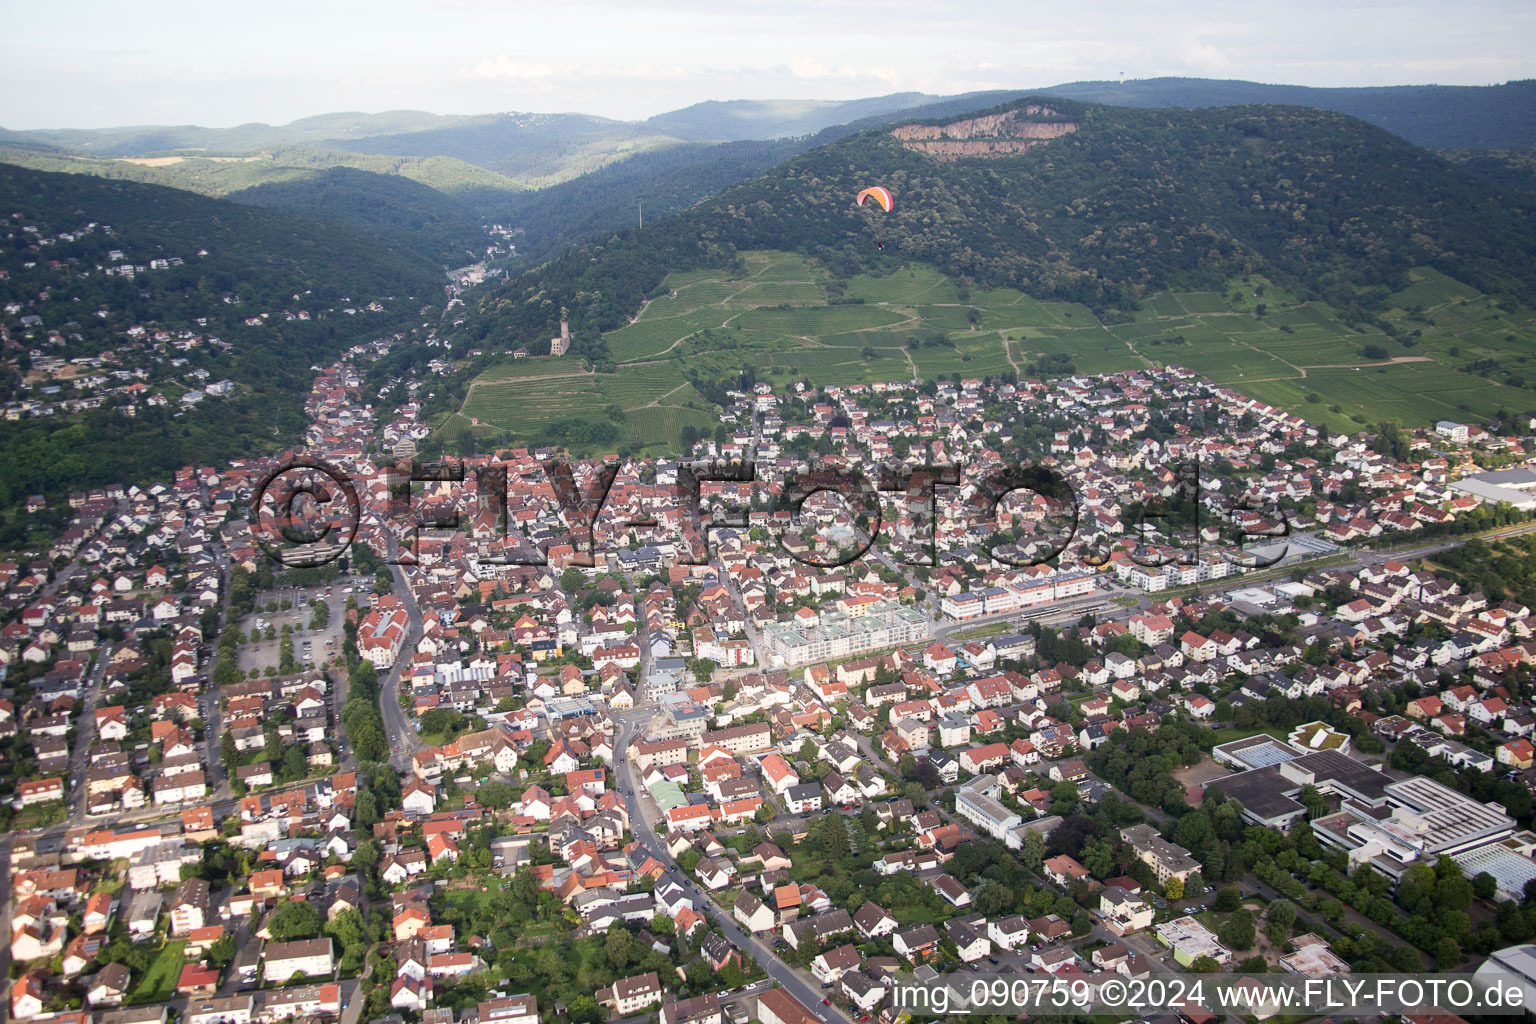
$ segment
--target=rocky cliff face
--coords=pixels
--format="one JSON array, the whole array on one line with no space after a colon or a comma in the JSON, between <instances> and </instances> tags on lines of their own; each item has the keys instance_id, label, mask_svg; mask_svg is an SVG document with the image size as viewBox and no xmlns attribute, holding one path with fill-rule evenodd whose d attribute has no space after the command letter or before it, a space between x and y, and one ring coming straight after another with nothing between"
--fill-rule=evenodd
<instances>
[{"instance_id":1,"label":"rocky cliff face","mask_svg":"<svg viewBox=\"0 0 1536 1024\"><path fill-rule=\"evenodd\" d=\"M1077 123L1060 119L1062 115L1048 107L1032 105L1012 111L961 120L942 125L905 125L892 129L890 134L908 148L947 162L963 158L995 158L1019 154L1034 146L1077 130Z\"/></svg>"}]
</instances>

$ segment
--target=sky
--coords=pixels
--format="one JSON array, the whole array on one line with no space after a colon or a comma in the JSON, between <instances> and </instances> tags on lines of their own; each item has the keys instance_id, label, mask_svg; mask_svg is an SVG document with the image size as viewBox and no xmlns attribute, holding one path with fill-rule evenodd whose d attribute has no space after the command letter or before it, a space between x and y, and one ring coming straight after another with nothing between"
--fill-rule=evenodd
<instances>
[{"instance_id":1,"label":"sky","mask_svg":"<svg viewBox=\"0 0 1536 1024\"><path fill-rule=\"evenodd\" d=\"M1259 5L1207 0L1102 0L1094 4L975 0L676 0L672 2L562 2L558 0L272 0L260 4L173 0L71 0L67 3L0 0L6 59L0 63L0 126L14 130L176 124L225 127L252 122L279 124L323 112L410 109L450 115L507 111L574 112L634 120L710 99L850 99L906 91L947 94L989 89L1028 89L1079 80L1187 76L1307 85L1488 84L1536 76L1536 5L1527 0L1369 2L1365 0L1286 0Z\"/></svg>"}]
</instances>

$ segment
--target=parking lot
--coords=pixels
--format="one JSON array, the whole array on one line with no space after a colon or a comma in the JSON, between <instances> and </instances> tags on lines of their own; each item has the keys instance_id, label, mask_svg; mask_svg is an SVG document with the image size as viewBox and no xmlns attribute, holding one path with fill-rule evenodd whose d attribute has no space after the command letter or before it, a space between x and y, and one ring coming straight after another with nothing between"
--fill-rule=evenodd
<instances>
[{"instance_id":1,"label":"parking lot","mask_svg":"<svg viewBox=\"0 0 1536 1024\"><path fill-rule=\"evenodd\" d=\"M1206 755L1194 765L1174 771L1173 776L1186 787L1198 786L1231 776L1232 772Z\"/></svg>"},{"instance_id":2,"label":"parking lot","mask_svg":"<svg viewBox=\"0 0 1536 1024\"><path fill-rule=\"evenodd\" d=\"M346 594L341 583L333 587L294 588L261 592L254 603L257 610L234 625L245 639L239 648L239 668L248 676L253 668L263 675L270 666L275 672L279 664L282 630L285 625L292 627L293 655L301 669L318 668L339 651L342 641ZM313 617L312 601L325 600L330 604L330 617L325 628L313 631L307 628ZM250 643L249 635L255 628L263 638ZM268 625L273 630L273 639L265 639ZM275 603L279 610L270 613L265 609ZM290 605L289 610L282 610L283 601Z\"/></svg>"}]
</instances>

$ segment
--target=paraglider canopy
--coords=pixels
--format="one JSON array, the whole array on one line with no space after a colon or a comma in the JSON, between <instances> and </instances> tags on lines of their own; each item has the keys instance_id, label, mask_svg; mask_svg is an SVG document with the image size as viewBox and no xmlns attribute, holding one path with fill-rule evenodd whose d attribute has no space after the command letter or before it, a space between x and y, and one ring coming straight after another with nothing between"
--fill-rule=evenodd
<instances>
[{"instance_id":1,"label":"paraglider canopy","mask_svg":"<svg viewBox=\"0 0 1536 1024\"><path fill-rule=\"evenodd\" d=\"M864 206L867 200L874 199L887 213L893 209L893 197L890 191L884 187L877 186L864 189L857 194L856 202L857 206Z\"/></svg>"}]
</instances>

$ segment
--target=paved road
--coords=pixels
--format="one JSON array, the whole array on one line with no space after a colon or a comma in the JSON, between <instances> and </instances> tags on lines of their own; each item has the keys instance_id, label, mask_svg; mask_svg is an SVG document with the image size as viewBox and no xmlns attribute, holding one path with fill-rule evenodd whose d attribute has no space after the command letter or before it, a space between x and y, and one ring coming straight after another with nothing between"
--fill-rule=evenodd
<instances>
[{"instance_id":1,"label":"paved road","mask_svg":"<svg viewBox=\"0 0 1536 1024\"><path fill-rule=\"evenodd\" d=\"M818 983L782 961L764 941L740 928L725 909L721 908L680 869L653 828L650 816L642 805L638 783L628 752L633 735L650 719L650 708L620 715L615 742L614 768L623 786L633 833L668 870L664 878L682 885L697 905L702 906L710 920L738 948L748 952L767 972L769 977L802 1003L835 1024L851 1024L851 1019L836 1006L822 1006L823 994Z\"/></svg>"},{"instance_id":2,"label":"paved road","mask_svg":"<svg viewBox=\"0 0 1536 1024\"><path fill-rule=\"evenodd\" d=\"M213 547L220 567L221 579L221 600L217 631L212 637L204 637L212 652L207 668L207 690L199 699L205 702L204 725L204 760L208 794L213 799L227 798L230 794L229 778L220 757L222 736L221 692L214 671L220 657L217 639L222 636L228 620L231 591L231 571L227 553L217 542Z\"/></svg>"},{"instance_id":3,"label":"paved road","mask_svg":"<svg viewBox=\"0 0 1536 1024\"><path fill-rule=\"evenodd\" d=\"M85 697L76 721L75 747L70 754L69 778L72 788L68 790L66 798L69 802L69 813L66 820L69 827L77 827L84 824L88 802L87 786L88 758L89 750L96 737L94 714L100 695L100 686L107 662L106 649L98 647L96 651L96 660L89 677Z\"/></svg>"},{"instance_id":4,"label":"paved road","mask_svg":"<svg viewBox=\"0 0 1536 1024\"><path fill-rule=\"evenodd\" d=\"M410 773L412 757L425 746L399 705L399 686L403 670L410 661L422 633L423 619L403 567L399 565L391 565L391 571L394 581L393 591L404 601L408 616L407 634L401 646L399 654L380 686L381 710L391 753L391 763L404 772ZM392 536L389 541L392 555L397 550Z\"/></svg>"},{"instance_id":5,"label":"paved road","mask_svg":"<svg viewBox=\"0 0 1536 1024\"><path fill-rule=\"evenodd\" d=\"M772 987L771 981L763 980L744 987L741 991L730 995L716 994L723 996L718 1000L722 1008L753 999ZM656 1015L642 1013L631 1016L609 1020L605 1024L649 1024L657 1019ZM752 1017L752 1007L748 1007L748 1018ZM344 1019L340 1024L355 1024Z\"/></svg>"}]
</instances>

